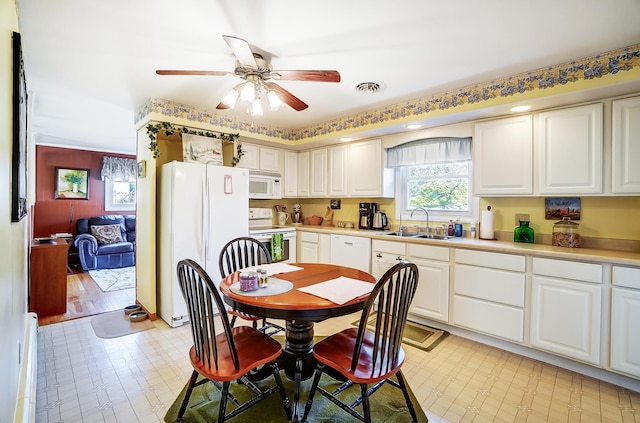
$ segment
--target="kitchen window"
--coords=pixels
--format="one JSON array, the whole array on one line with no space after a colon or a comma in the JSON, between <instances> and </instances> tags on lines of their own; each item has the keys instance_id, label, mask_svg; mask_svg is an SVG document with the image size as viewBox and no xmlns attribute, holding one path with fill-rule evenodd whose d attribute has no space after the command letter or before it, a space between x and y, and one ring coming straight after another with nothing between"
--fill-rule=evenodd
<instances>
[{"instance_id":1,"label":"kitchen window","mask_svg":"<svg viewBox=\"0 0 640 423\"><path fill-rule=\"evenodd\" d=\"M412 210L418 207L423 207L429 211L431 221L446 221L460 217L466 220L472 220L475 215L475 202L472 196L472 179L471 138L433 138L409 142L387 150L387 166L396 168L396 219L409 219ZM424 213L414 215L413 219L424 220Z\"/></svg>"}]
</instances>

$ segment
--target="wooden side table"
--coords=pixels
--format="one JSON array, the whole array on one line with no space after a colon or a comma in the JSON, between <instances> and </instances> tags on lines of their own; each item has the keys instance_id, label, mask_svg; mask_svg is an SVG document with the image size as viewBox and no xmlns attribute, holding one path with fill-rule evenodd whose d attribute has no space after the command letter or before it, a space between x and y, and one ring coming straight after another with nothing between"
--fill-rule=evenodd
<instances>
[{"instance_id":1,"label":"wooden side table","mask_svg":"<svg viewBox=\"0 0 640 423\"><path fill-rule=\"evenodd\" d=\"M33 241L31 246L30 271L29 310L37 313L39 317L66 313L67 295L67 261L69 244L63 239L59 238L48 242Z\"/></svg>"}]
</instances>

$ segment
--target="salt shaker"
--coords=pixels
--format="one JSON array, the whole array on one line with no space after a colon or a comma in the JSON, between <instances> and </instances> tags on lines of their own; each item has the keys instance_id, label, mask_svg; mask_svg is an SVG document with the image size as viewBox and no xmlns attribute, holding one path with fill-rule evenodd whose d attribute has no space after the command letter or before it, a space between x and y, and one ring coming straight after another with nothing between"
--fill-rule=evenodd
<instances>
[{"instance_id":1,"label":"salt shaker","mask_svg":"<svg viewBox=\"0 0 640 423\"><path fill-rule=\"evenodd\" d=\"M266 288L268 285L268 275L266 270L262 269L257 269L258 275L258 284L259 288Z\"/></svg>"}]
</instances>

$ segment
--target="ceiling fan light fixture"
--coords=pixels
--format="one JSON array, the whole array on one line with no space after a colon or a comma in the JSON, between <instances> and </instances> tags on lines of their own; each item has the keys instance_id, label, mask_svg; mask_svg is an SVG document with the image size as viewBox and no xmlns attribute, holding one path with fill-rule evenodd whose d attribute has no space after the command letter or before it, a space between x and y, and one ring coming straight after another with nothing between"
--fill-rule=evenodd
<instances>
[{"instance_id":1,"label":"ceiling fan light fixture","mask_svg":"<svg viewBox=\"0 0 640 423\"><path fill-rule=\"evenodd\" d=\"M282 102L278 96L275 91L271 90L267 92L267 99L268 99L271 111L277 111L281 107L283 103Z\"/></svg>"},{"instance_id":2,"label":"ceiling fan light fixture","mask_svg":"<svg viewBox=\"0 0 640 423\"><path fill-rule=\"evenodd\" d=\"M248 80L243 86L241 90L240 95L241 100L249 102L254 102L255 98L256 98L255 91L255 86L253 82L253 81Z\"/></svg>"},{"instance_id":3,"label":"ceiling fan light fixture","mask_svg":"<svg viewBox=\"0 0 640 423\"><path fill-rule=\"evenodd\" d=\"M263 116L263 110L260 98L256 98L253 102L251 106L251 113L250 111L251 116Z\"/></svg>"},{"instance_id":4,"label":"ceiling fan light fixture","mask_svg":"<svg viewBox=\"0 0 640 423\"><path fill-rule=\"evenodd\" d=\"M230 108L234 108L235 105L238 98L240 94L236 88L235 87L220 101L224 104Z\"/></svg>"}]
</instances>

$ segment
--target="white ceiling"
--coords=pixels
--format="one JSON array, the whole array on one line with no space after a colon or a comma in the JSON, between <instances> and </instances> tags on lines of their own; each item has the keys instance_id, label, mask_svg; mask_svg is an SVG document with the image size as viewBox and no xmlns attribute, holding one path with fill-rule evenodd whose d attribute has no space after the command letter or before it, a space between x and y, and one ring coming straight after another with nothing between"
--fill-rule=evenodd
<instances>
[{"instance_id":1,"label":"white ceiling","mask_svg":"<svg viewBox=\"0 0 640 423\"><path fill-rule=\"evenodd\" d=\"M64 145L104 151L135 152L134 111L153 96L213 111L223 95L240 80L232 76L157 76L155 69L188 69L233 71L235 59L221 35L231 35L246 39L255 50L271 57L274 70L326 69L339 71L343 80L339 83L284 81L278 83L310 106L299 113L287 107L277 112L266 111L256 122L287 129L299 129L332 119L597 54L640 43L640 0L540 0L527 2L516 0L366 0L302 2L298 0L108 0L59 0L55 1L17 0L27 82L32 100L31 124L36 143ZM374 94L356 92L355 84L368 81L380 83L384 90ZM245 120L251 120L244 110L218 111Z\"/></svg>"}]
</instances>

